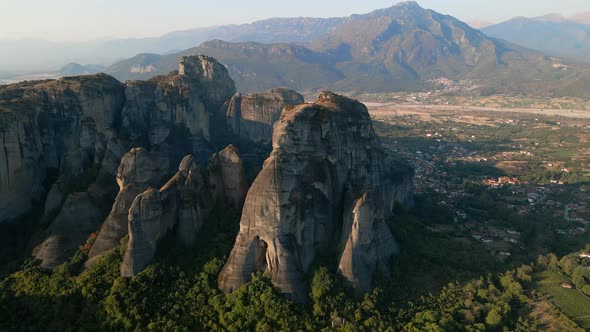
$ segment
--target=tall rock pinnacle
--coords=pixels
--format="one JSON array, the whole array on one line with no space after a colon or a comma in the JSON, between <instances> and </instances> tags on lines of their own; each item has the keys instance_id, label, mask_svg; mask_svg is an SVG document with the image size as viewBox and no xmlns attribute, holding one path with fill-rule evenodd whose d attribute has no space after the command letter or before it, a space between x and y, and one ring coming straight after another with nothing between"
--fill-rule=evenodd
<instances>
[{"instance_id":1,"label":"tall rock pinnacle","mask_svg":"<svg viewBox=\"0 0 590 332\"><path fill-rule=\"evenodd\" d=\"M314 104L305 104L283 111L280 119L275 125L273 137L273 150L248 193L241 217L240 230L230 256L218 278L220 288L226 292L232 292L249 280L255 271L266 271L274 284L280 291L295 301L303 301L307 292L303 278L315 257L317 250L338 247L339 241L345 249L340 258L340 271L351 287L360 292L370 289L371 277L379 265L386 265L396 249L396 244L385 220L391 217L395 201L404 203L411 195L411 174L392 167L375 133L366 107L359 102L328 92L323 92Z\"/></svg>"}]
</instances>

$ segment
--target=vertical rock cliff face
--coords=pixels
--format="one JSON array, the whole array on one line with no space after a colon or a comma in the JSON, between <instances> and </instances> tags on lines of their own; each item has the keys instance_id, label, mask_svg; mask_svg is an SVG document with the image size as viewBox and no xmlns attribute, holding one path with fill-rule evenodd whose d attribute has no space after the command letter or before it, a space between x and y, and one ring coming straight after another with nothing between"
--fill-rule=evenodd
<instances>
[{"instance_id":1,"label":"vertical rock cliff face","mask_svg":"<svg viewBox=\"0 0 590 332\"><path fill-rule=\"evenodd\" d=\"M307 293L303 278L315 256L316 250L337 247L340 240L344 250L339 258L341 274L353 288L360 292L370 289L372 276L379 266L385 266L397 247L385 220L391 217L395 201L408 201L411 193L405 191L411 175L407 172L393 167L374 132L366 107L358 102L327 92L321 94L314 104L305 104L284 111L274 128L272 153L248 192L235 245L227 262L218 278L220 288L227 292L233 291L249 280L253 272L266 271L280 291L296 301L302 301ZM399 185L406 188L398 190Z\"/></svg>"},{"instance_id":2,"label":"vertical rock cliff face","mask_svg":"<svg viewBox=\"0 0 590 332\"><path fill-rule=\"evenodd\" d=\"M236 92L235 87L225 68L212 58L201 56L182 57L178 73L154 78L146 82L135 81L124 84L105 74L64 78L57 80L26 82L0 87L0 222L15 221L36 206L46 207L42 219L47 228L40 236L42 244L35 249L34 255L43 260L42 266L49 268L61 263L93 232L105 221L91 253L95 259L116 245L127 232L127 213L136 196L152 186L161 186L160 180L170 175L170 164L177 164L186 154L193 154L202 163L206 163L213 150L211 139L211 120L220 112L221 106ZM73 202L86 207L87 217L84 221L75 221L76 208ZM122 155L133 146L141 146L145 148L132 151L134 158L124 158L117 172ZM112 200L117 192L115 176L119 185L119 193L113 205ZM113 207L108 217L108 206Z\"/></svg>"},{"instance_id":3,"label":"vertical rock cliff face","mask_svg":"<svg viewBox=\"0 0 590 332\"><path fill-rule=\"evenodd\" d=\"M117 127L125 99L123 85L110 76L100 75L65 78L54 81L27 82L0 87L0 222L13 220L29 210L33 201L42 199L49 189L44 183L60 177L66 182L79 182L83 174L89 169L99 166L113 132L113 128Z\"/></svg>"},{"instance_id":4,"label":"vertical rock cliff face","mask_svg":"<svg viewBox=\"0 0 590 332\"><path fill-rule=\"evenodd\" d=\"M304 97L297 92L287 89L277 88L263 93L252 94L243 96L239 93L233 96L228 104L226 116L227 120L232 132L238 136L260 144L270 145L272 141L273 126L280 116L283 108L298 105L304 103Z\"/></svg>"},{"instance_id":5,"label":"vertical rock cliff face","mask_svg":"<svg viewBox=\"0 0 590 332\"><path fill-rule=\"evenodd\" d=\"M236 147L231 144L223 150L213 155L210 160L208 166L209 180L213 196L217 199L227 198L232 206L237 208L242 206L248 190L248 181L247 183L243 162Z\"/></svg>"},{"instance_id":6,"label":"vertical rock cliff face","mask_svg":"<svg viewBox=\"0 0 590 332\"><path fill-rule=\"evenodd\" d=\"M228 74L226 68L213 59L205 56L199 55L181 58L178 75L159 76L147 81L135 81L127 82L126 87L127 102L122 114L122 134L134 144L171 152L174 158L179 160L187 154L210 155L212 149L208 147L211 136L212 123L221 106L235 93L235 86Z\"/></svg>"},{"instance_id":7,"label":"vertical rock cliff face","mask_svg":"<svg viewBox=\"0 0 590 332\"><path fill-rule=\"evenodd\" d=\"M169 174L171 169L169 160L165 154L154 152L150 152L146 149L142 148L134 148L123 156L121 163L118 169L116 178L119 188L119 192L109 214L102 224L100 231L97 236L89 253L89 261L85 264L88 267L92 266L97 259L110 250L120 246L120 241L128 232L128 212L136 196L151 187L160 185L164 174Z\"/></svg>"},{"instance_id":8,"label":"vertical rock cliff face","mask_svg":"<svg viewBox=\"0 0 590 332\"><path fill-rule=\"evenodd\" d=\"M221 106L235 94L236 90L234 82L230 77L227 68L213 58L203 55L195 55L197 56L183 57L180 59L179 74L190 77L197 77L199 86L203 96L210 108L217 111L221 109Z\"/></svg>"},{"instance_id":9,"label":"vertical rock cliff face","mask_svg":"<svg viewBox=\"0 0 590 332\"><path fill-rule=\"evenodd\" d=\"M129 221L128 225L129 239L128 246L121 268L121 276L126 277L131 277L146 268L155 253L157 242L167 231L162 222L163 208L159 190L150 189L136 197L129 211Z\"/></svg>"},{"instance_id":10,"label":"vertical rock cliff face","mask_svg":"<svg viewBox=\"0 0 590 332\"><path fill-rule=\"evenodd\" d=\"M183 159L176 175L159 190L149 189L136 197L129 211L128 220L129 243L121 268L121 277L132 277L147 267L151 261L156 251L158 241L172 229L176 226L176 236L188 245L192 244L196 233L202 226L204 220L210 212L213 205L213 197L220 194L227 195L231 202L243 202L247 187L240 188L245 182L243 164L235 147L231 146L214 155L209 164L215 165L216 170L211 173L223 191L219 192L214 186L210 189L202 172L193 156L188 156Z\"/></svg>"},{"instance_id":11,"label":"vertical rock cliff face","mask_svg":"<svg viewBox=\"0 0 590 332\"><path fill-rule=\"evenodd\" d=\"M209 146L211 119L226 101L236 92L234 83L223 66L213 59L205 56L188 56L182 58L178 74L157 77L147 82L133 81L125 85L104 74L63 78L58 80L26 82L0 87L0 222L13 220L29 210L33 201L42 199L49 190L47 182L52 183L59 177L65 184L79 184L82 177L85 181L97 175L112 179L123 153L133 146L139 146L168 153L172 160L179 161L188 154L209 156L214 150Z\"/></svg>"},{"instance_id":12,"label":"vertical rock cliff face","mask_svg":"<svg viewBox=\"0 0 590 332\"><path fill-rule=\"evenodd\" d=\"M39 246L34 249L33 254L36 258L42 261L40 266L43 268L52 268L64 262L77 250L78 246L84 243L88 236L90 234L97 229L104 218L104 214L100 209L95 202L97 197L91 193L75 193L67 197L59 213L46 232L45 239Z\"/></svg>"},{"instance_id":13,"label":"vertical rock cliff face","mask_svg":"<svg viewBox=\"0 0 590 332\"><path fill-rule=\"evenodd\" d=\"M163 199L170 211L167 218L172 220L164 222L167 224L177 224L177 237L188 245L193 245L196 233L201 227L205 219L211 211L213 204L213 199L208 187L203 173L196 160L193 156L186 156L180 164L179 171L161 190L163 194Z\"/></svg>"}]
</instances>

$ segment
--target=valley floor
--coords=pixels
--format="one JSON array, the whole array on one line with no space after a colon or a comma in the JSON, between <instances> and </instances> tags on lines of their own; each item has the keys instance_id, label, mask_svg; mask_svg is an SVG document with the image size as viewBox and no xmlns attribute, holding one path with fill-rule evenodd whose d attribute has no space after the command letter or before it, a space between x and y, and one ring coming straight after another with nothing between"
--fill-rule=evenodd
<instances>
[{"instance_id":1,"label":"valley floor","mask_svg":"<svg viewBox=\"0 0 590 332\"><path fill-rule=\"evenodd\" d=\"M417 194L418 216L432 236L447 239L436 246L450 250L452 241L463 241L464 245L479 250L474 255L490 263L485 269L495 268L499 270L536 261L538 255L555 253L559 256L579 250L590 241L590 162L590 112L581 110L513 108L500 108L442 105L404 105L371 102L366 104L386 147L412 165L416 172L414 186ZM583 328L590 329L590 300L579 290L562 288L562 282L572 283L571 279L555 269L535 273L531 289L544 294L531 314L548 330L564 330L554 309L548 308L553 305ZM425 283L415 278L415 285L410 281L410 287L436 289L435 279ZM580 272L586 268L587 262L578 261ZM460 261L467 262L470 256L466 255Z\"/></svg>"},{"instance_id":2,"label":"valley floor","mask_svg":"<svg viewBox=\"0 0 590 332\"><path fill-rule=\"evenodd\" d=\"M400 115L418 114L444 111L447 112L453 112L459 114L474 112L511 113L561 117L583 119L590 119L590 111L578 109L542 108L518 108L496 107L481 107L469 106L447 105L418 105L404 104L388 103L364 102L372 115L387 115L393 112Z\"/></svg>"}]
</instances>

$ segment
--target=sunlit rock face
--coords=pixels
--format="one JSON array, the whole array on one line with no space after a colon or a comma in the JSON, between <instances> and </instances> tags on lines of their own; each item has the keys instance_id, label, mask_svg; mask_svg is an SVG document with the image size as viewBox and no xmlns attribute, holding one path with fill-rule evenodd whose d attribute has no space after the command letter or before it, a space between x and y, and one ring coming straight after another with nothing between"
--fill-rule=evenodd
<instances>
[{"instance_id":1,"label":"sunlit rock face","mask_svg":"<svg viewBox=\"0 0 590 332\"><path fill-rule=\"evenodd\" d=\"M247 139L254 142L269 145L272 143L272 136L274 123L279 120L282 110L286 107L290 107L304 103L304 97L296 92L288 89L276 88L263 93L258 93L246 95L238 94L234 95L228 104L227 111L227 120L232 132L241 138Z\"/></svg>"},{"instance_id":2,"label":"sunlit rock face","mask_svg":"<svg viewBox=\"0 0 590 332\"><path fill-rule=\"evenodd\" d=\"M136 146L143 146L155 150L169 152L171 158L178 161L188 154L193 154L204 162L214 150L210 143L218 136L215 132L220 123L224 123L225 119L219 119L222 105L228 101L236 92L236 88L225 67L212 58L200 55L181 57L178 73L155 77L147 81L126 81L126 91L127 101L122 113L122 136Z\"/></svg>"},{"instance_id":3,"label":"sunlit rock face","mask_svg":"<svg viewBox=\"0 0 590 332\"><path fill-rule=\"evenodd\" d=\"M370 289L372 277L379 265L385 266L396 250L396 244L385 221L392 216L394 204L398 201L403 203L411 194L411 172L392 166L375 133L366 107L358 102L329 92L323 92L314 104L304 104L284 111L274 128L272 152L249 191L243 209L239 233L230 256L218 278L220 289L230 293L251 279L252 272L266 271L274 284L280 291L295 301L303 301L307 292L303 278L314 259L317 250L338 247L345 248L338 259L340 267L339 271L352 288L360 292Z\"/></svg>"}]
</instances>

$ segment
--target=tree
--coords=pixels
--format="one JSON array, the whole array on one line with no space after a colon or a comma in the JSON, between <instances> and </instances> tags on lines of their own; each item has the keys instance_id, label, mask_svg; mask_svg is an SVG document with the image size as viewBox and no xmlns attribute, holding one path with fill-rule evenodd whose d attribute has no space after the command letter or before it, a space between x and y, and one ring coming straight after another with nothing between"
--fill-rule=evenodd
<instances>
[{"instance_id":1,"label":"tree","mask_svg":"<svg viewBox=\"0 0 590 332\"><path fill-rule=\"evenodd\" d=\"M494 308L490 310L486 316L485 321L487 325L494 327L499 325L502 321L502 316L498 308Z\"/></svg>"}]
</instances>

